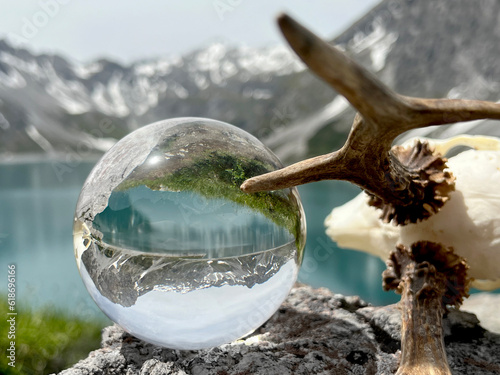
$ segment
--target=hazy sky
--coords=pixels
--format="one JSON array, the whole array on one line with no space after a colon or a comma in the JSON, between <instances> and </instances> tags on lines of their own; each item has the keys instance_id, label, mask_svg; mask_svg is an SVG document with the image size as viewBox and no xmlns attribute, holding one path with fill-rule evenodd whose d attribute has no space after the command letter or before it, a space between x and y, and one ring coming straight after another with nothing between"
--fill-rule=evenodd
<instances>
[{"instance_id":1,"label":"hazy sky","mask_svg":"<svg viewBox=\"0 0 500 375\"><path fill-rule=\"evenodd\" d=\"M36 52L61 53L76 60L84 62L99 57L107 57L124 63L143 58L181 54L203 46L215 40L225 40L232 44L238 43L253 46L272 45L283 42L274 22L275 15L284 10L324 37L332 37L340 33L354 21L376 5L380 0L183 0L172 1L148 0L139 1L123 0L0 0L0 37L25 45Z\"/></svg>"}]
</instances>

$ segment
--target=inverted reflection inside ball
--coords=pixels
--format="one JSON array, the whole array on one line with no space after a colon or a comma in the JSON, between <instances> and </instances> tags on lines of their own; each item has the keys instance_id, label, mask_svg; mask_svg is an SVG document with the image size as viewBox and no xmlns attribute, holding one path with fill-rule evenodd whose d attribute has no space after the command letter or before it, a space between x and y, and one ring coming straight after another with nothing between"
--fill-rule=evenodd
<instances>
[{"instance_id":1,"label":"inverted reflection inside ball","mask_svg":"<svg viewBox=\"0 0 500 375\"><path fill-rule=\"evenodd\" d=\"M265 193L245 194L238 188L245 179L283 167L278 159L254 137L234 126L207 119L174 119L153 124L140 129L121 140L96 165L84 185L77 205L74 228L75 255L85 285L100 308L112 319L132 334L147 341L171 348L194 349L218 345L238 338L252 331L270 317L283 301L296 279L305 239L305 221L297 190L289 189Z\"/></svg>"}]
</instances>

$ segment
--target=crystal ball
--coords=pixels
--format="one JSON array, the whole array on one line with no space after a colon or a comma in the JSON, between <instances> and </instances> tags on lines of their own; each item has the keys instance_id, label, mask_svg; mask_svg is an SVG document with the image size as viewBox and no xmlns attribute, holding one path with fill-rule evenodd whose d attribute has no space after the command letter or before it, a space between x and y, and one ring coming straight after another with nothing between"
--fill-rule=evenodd
<instances>
[{"instance_id":1,"label":"crystal ball","mask_svg":"<svg viewBox=\"0 0 500 375\"><path fill-rule=\"evenodd\" d=\"M177 118L158 122L138 129L115 144L94 167L84 184L77 203L73 229L75 258L82 278L89 293L103 312L130 334L151 343L174 349L197 349L215 346L241 338L257 329L278 309L296 280L305 244L305 218L296 188L252 194L243 193L239 187L245 179L283 167L278 158L257 139L239 128L219 121L197 118Z\"/></svg>"}]
</instances>

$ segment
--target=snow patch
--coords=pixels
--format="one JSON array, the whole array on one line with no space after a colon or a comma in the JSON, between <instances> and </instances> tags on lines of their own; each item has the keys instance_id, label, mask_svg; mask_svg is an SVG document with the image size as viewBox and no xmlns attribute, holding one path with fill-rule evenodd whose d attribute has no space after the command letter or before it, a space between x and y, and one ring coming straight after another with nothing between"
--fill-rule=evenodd
<instances>
[{"instance_id":1,"label":"snow patch","mask_svg":"<svg viewBox=\"0 0 500 375\"><path fill-rule=\"evenodd\" d=\"M376 71L380 71L385 65L386 59L394 44L398 38L398 34L395 32L388 33L380 18L379 17L374 20L373 25L373 30L367 35L362 32L357 32L347 47L354 53L358 54L366 50L369 51L372 62L372 68Z\"/></svg>"},{"instance_id":2,"label":"snow patch","mask_svg":"<svg viewBox=\"0 0 500 375\"><path fill-rule=\"evenodd\" d=\"M126 116L131 112L126 104L121 92L121 86L120 88L121 78L122 78L121 74L114 74L111 78L108 84L108 89L114 109L114 113L119 117L124 117Z\"/></svg>"},{"instance_id":3,"label":"snow patch","mask_svg":"<svg viewBox=\"0 0 500 375\"><path fill-rule=\"evenodd\" d=\"M176 57L171 60L165 59L161 59L156 61L146 62L136 64L133 68L135 74L139 75L143 75L148 77L152 77L156 75L164 75L169 74L172 70L172 66L176 65L172 62L178 60Z\"/></svg>"},{"instance_id":4,"label":"snow patch","mask_svg":"<svg viewBox=\"0 0 500 375\"><path fill-rule=\"evenodd\" d=\"M371 52L370 56L372 61L372 66L375 71L379 71L384 68L386 59L394 44L398 38L396 33L389 33L383 38L379 41L378 45L374 45Z\"/></svg>"},{"instance_id":5,"label":"snow patch","mask_svg":"<svg viewBox=\"0 0 500 375\"><path fill-rule=\"evenodd\" d=\"M279 76L293 73L305 69L305 65L301 63L290 51L286 46L278 46L264 49L260 48L242 47L229 49L227 46L221 43L217 43L210 46L206 49L197 53L193 61L187 69L191 72L208 72L211 81L218 85L224 85L227 79L239 73L245 79L245 72L250 73L252 75L275 74Z\"/></svg>"},{"instance_id":6,"label":"snow patch","mask_svg":"<svg viewBox=\"0 0 500 375\"><path fill-rule=\"evenodd\" d=\"M5 63L9 65L17 70L28 74L32 76L36 79L40 79L43 75L43 71L38 64L36 60L32 59L28 60L24 60L18 57L6 52L0 52L0 61Z\"/></svg>"},{"instance_id":7,"label":"snow patch","mask_svg":"<svg viewBox=\"0 0 500 375\"><path fill-rule=\"evenodd\" d=\"M0 84L5 86L9 88L16 89L22 88L26 86L26 81L22 75L15 69L13 68L9 68L9 70L7 74L3 72L0 72Z\"/></svg>"},{"instance_id":8,"label":"snow patch","mask_svg":"<svg viewBox=\"0 0 500 375\"><path fill-rule=\"evenodd\" d=\"M97 83L92 91L91 97L92 101L97 109L107 115L114 115L114 109L110 102L106 97L106 90L105 86L101 83Z\"/></svg>"},{"instance_id":9,"label":"snow patch","mask_svg":"<svg viewBox=\"0 0 500 375\"><path fill-rule=\"evenodd\" d=\"M194 73L193 76L194 81L197 86L200 90L204 90L209 87L209 83L205 76L201 74L197 73Z\"/></svg>"},{"instance_id":10,"label":"snow patch","mask_svg":"<svg viewBox=\"0 0 500 375\"><path fill-rule=\"evenodd\" d=\"M58 75L50 63L46 62L42 67L48 82L45 88L45 91L54 98L61 107L71 114L80 114L86 112L92 108L89 100L87 91L85 87L81 82L75 81L63 81Z\"/></svg>"},{"instance_id":11,"label":"snow patch","mask_svg":"<svg viewBox=\"0 0 500 375\"><path fill-rule=\"evenodd\" d=\"M182 61L182 58L178 57L174 57L169 60L167 59L161 59L156 62L156 72L161 75L165 75L170 73L172 70L172 66L176 66L176 64L179 64L179 60Z\"/></svg>"},{"instance_id":12,"label":"snow patch","mask_svg":"<svg viewBox=\"0 0 500 375\"><path fill-rule=\"evenodd\" d=\"M187 98L189 94L187 90L184 87L177 83L176 83L171 86L171 87L173 91L179 98L183 99Z\"/></svg>"},{"instance_id":13,"label":"snow patch","mask_svg":"<svg viewBox=\"0 0 500 375\"><path fill-rule=\"evenodd\" d=\"M121 82L124 87L123 91L128 94L128 98L130 99L129 108L132 108L134 113L137 115L142 115L147 112L150 108L155 107L158 103L159 92L163 91L164 84L159 82L151 81L147 76L139 76L134 82L133 86L125 86L125 82Z\"/></svg>"},{"instance_id":14,"label":"snow patch","mask_svg":"<svg viewBox=\"0 0 500 375\"><path fill-rule=\"evenodd\" d=\"M238 62L241 67L246 70L255 75L268 73L272 73L279 76L294 73L305 69L305 65L298 60L295 56L293 56L288 48L284 46L278 46L264 49L260 49L245 47L239 48L240 55Z\"/></svg>"},{"instance_id":15,"label":"snow patch","mask_svg":"<svg viewBox=\"0 0 500 375\"><path fill-rule=\"evenodd\" d=\"M84 65L85 64L76 64L72 66L72 70L79 78L83 79L87 79L99 72L103 70L103 64L98 62L92 62L92 63Z\"/></svg>"},{"instance_id":16,"label":"snow patch","mask_svg":"<svg viewBox=\"0 0 500 375\"><path fill-rule=\"evenodd\" d=\"M134 66L134 73L138 75L144 75L149 77L153 76L156 72L155 65L154 63L145 63Z\"/></svg>"},{"instance_id":17,"label":"snow patch","mask_svg":"<svg viewBox=\"0 0 500 375\"><path fill-rule=\"evenodd\" d=\"M107 115L119 117L126 117L131 112L122 95L122 74L116 74L111 77L106 86L99 82L94 87L91 94L91 100L97 109Z\"/></svg>"},{"instance_id":18,"label":"snow patch","mask_svg":"<svg viewBox=\"0 0 500 375\"><path fill-rule=\"evenodd\" d=\"M243 96L247 98L251 98L259 100L263 100L268 99L273 97L272 91L267 89L248 89L248 88L243 91Z\"/></svg>"},{"instance_id":19,"label":"snow patch","mask_svg":"<svg viewBox=\"0 0 500 375\"><path fill-rule=\"evenodd\" d=\"M224 78L228 78L235 75L238 71L237 67L232 62L228 61L224 61L221 66L221 74Z\"/></svg>"},{"instance_id":20,"label":"snow patch","mask_svg":"<svg viewBox=\"0 0 500 375\"><path fill-rule=\"evenodd\" d=\"M220 43L215 43L210 46L204 50L198 53L195 60L198 68L203 71L211 71L215 69L218 69L220 61L224 58L227 52L227 48L224 44Z\"/></svg>"},{"instance_id":21,"label":"snow patch","mask_svg":"<svg viewBox=\"0 0 500 375\"><path fill-rule=\"evenodd\" d=\"M44 151L48 153L54 152L54 148L50 142L38 131L34 125L28 125L25 130L28 136Z\"/></svg>"},{"instance_id":22,"label":"snow patch","mask_svg":"<svg viewBox=\"0 0 500 375\"><path fill-rule=\"evenodd\" d=\"M10 128L11 126L9 122L0 111L0 130L6 130Z\"/></svg>"},{"instance_id":23,"label":"snow patch","mask_svg":"<svg viewBox=\"0 0 500 375\"><path fill-rule=\"evenodd\" d=\"M54 98L60 106L66 110L70 114L81 114L88 111L93 107L85 100L75 100L75 95L73 95L75 91L65 90L64 87L56 84L50 84L45 87L46 92Z\"/></svg>"}]
</instances>

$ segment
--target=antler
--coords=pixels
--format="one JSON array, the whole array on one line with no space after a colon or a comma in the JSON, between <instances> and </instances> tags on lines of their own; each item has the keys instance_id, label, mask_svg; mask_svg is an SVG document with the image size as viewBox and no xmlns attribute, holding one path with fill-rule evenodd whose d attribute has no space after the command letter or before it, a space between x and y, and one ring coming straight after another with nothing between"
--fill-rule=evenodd
<instances>
[{"instance_id":1,"label":"antler","mask_svg":"<svg viewBox=\"0 0 500 375\"><path fill-rule=\"evenodd\" d=\"M403 96L394 92L382 83L373 75L336 48L327 43L286 15L280 15L278 23L289 44L310 69L347 99L359 112L355 118L347 141L341 149L335 152L299 162L283 169L249 179L240 186L242 190L249 193L268 190L275 190L327 179L341 179L355 183L373 196L373 205L384 208L385 221L393 219L398 223L415 222L436 212L446 202L449 191L454 190L453 177L444 170L446 160L435 155L424 143L412 149L391 148L393 140L402 133L415 128L488 118L500 119L500 105L490 102L472 100L426 99Z\"/></svg>"}]
</instances>

